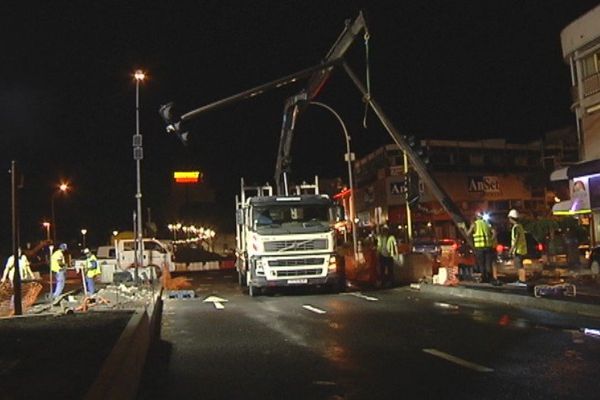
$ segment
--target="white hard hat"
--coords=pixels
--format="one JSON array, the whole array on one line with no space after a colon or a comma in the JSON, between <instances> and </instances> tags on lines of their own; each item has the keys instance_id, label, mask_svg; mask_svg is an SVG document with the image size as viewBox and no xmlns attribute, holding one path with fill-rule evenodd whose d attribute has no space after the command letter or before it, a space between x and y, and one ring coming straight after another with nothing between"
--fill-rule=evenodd
<instances>
[{"instance_id":1,"label":"white hard hat","mask_svg":"<svg viewBox=\"0 0 600 400\"><path fill-rule=\"evenodd\" d=\"M88 255L86 254L90 254L90 252L89 248L85 248L83 251L83 254Z\"/></svg>"},{"instance_id":2,"label":"white hard hat","mask_svg":"<svg viewBox=\"0 0 600 400\"><path fill-rule=\"evenodd\" d=\"M515 209L511 209L508 214L508 217L513 219L517 219L519 218L519 214L517 210Z\"/></svg>"}]
</instances>

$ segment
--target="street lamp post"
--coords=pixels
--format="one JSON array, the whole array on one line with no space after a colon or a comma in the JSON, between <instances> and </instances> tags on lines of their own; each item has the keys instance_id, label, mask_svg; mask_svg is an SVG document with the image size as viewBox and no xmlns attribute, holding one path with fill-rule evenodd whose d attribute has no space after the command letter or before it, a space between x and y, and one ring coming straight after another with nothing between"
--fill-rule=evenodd
<instances>
[{"instance_id":1,"label":"street lamp post","mask_svg":"<svg viewBox=\"0 0 600 400\"><path fill-rule=\"evenodd\" d=\"M86 248L86 239L87 229L83 228L82 230L81 228L82 240L82 248Z\"/></svg>"},{"instance_id":2,"label":"street lamp post","mask_svg":"<svg viewBox=\"0 0 600 400\"><path fill-rule=\"evenodd\" d=\"M350 143L350 139L345 123L337 112L332 108L326 104L315 101L310 101L309 104L315 105L324 108L334 115L339 122L343 130L346 144L346 149L345 160L347 161L350 196L350 200L349 204L352 233L353 245L354 259L357 264L358 261L358 243L355 216L355 197L353 181L352 165L352 161L354 161L354 153L351 152Z\"/></svg>"},{"instance_id":3,"label":"street lamp post","mask_svg":"<svg viewBox=\"0 0 600 400\"><path fill-rule=\"evenodd\" d=\"M133 137L134 159L136 162L136 186L137 190L135 195L137 204L137 246L138 254L135 272L135 280L138 284L138 268L143 262L143 242L142 219L142 208L141 177L141 161L143 157L142 136L140 132L139 107L139 88L140 84L145 78L145 73L141 70L136 70L134 74L136 85L136 132Z\"/></svg>"},{"instance_id":4,"label":"street lamp post","mask_svg":"<svg viewBox=\"0 0 600 400\"><path fill-rule=\"evenodd\" d=\"M52 229L52 239L53 243L56 243L56 231L55 208L55 199L57 195L61 193L65 193L69 190L69 186L65 183L61 183L58 187L58 190L54 191L51 197L51 221L50 225Z\"/></svg>"},{"instance_id":5,"label":"street lamp post","mask_svg":"<svg viewBox=\"0 0 600 400\"><path fill-rule=\"evenodd\" d=\"M49 242L51 238L50 235L50 229L51 223L46 221L45 220L42 224L46 231L46 240Z\"/></svg>"}]
</instances>

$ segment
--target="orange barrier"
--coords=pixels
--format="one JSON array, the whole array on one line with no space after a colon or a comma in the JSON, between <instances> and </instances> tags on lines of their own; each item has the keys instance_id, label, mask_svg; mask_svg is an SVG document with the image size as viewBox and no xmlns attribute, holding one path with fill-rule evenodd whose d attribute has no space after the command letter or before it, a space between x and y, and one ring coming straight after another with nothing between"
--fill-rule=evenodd
<instances>
[{"instance_id":1,"label":"orange barrier","mask_svg":"<svg viewBox=\"0 0 600 400\"><path fill-rule=\"evenodd\" d=\"M367 283L371 284L375 284L380 280L380 276L378 266L378 259L376 249L367 247L362 249L358 254L358 264L354 258L354 255L351 249L345 249L343 253L345 269L345 275L347 280Z\"/></svg>"}]
</instances>

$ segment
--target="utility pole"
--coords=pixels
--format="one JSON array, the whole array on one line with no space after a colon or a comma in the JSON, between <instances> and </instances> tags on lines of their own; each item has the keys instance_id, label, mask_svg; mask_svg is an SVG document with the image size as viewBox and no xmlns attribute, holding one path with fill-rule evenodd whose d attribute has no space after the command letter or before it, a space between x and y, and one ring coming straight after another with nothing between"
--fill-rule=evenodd
<instances>
[{"instance_id":1,"label":"utility pole","mask_svg":"<svg viewBox=\"0 0 600 400\"><path fill-rule=\"evenodd\" d=\"M11 195L12 203L12 246L13 260L14 276L13 280L14 302L14 315L22 315L21 283L21 269L20 260L18 252L18 236L17 213L18 208L17 205L16 169L16 162L13 160L11 164L11 189L12 197Z\"/></svg>"},{"instance_id":2,"label":"utility pole","mask_svg":"<svg viewBox=\"0 0 600 400\"><path fill-rule=\"evenodd\" d=\"M138 256L135 271L135 282L138 283L138 269L143 263L143 244L142 211L141 174L141 161L143 157L142 136L140 132L139 107L139 85L145 78L144 72L140 70L136 70L134 76L136 83L136 132L133 138L134 155L134 159L136 162L136 195L135 195L137 206L137 236L136 234L137 252Z\"/></svg>"}]
</instances>

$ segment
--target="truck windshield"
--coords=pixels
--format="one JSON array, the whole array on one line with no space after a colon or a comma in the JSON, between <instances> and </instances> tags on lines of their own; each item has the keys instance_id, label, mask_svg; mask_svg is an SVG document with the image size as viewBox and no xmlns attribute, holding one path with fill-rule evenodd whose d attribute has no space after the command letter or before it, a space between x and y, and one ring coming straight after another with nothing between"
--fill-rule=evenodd
<instances>
[{"instance_id":1,"label":"truck windshield","mask_svg":"<svg viewBox=\"0 0 600 400\"><path fill-rule=\"evenodd\" d=\"M330 223L330 214L328 205L321 205L276 204L272 205L262 205L254 207L252 213L252 217L254 228L258 231L266 229L271 229L284 228L296 230L310 228L316 228L321 231L324 228L328 228Z\"/></svg>"}]
</instances>

